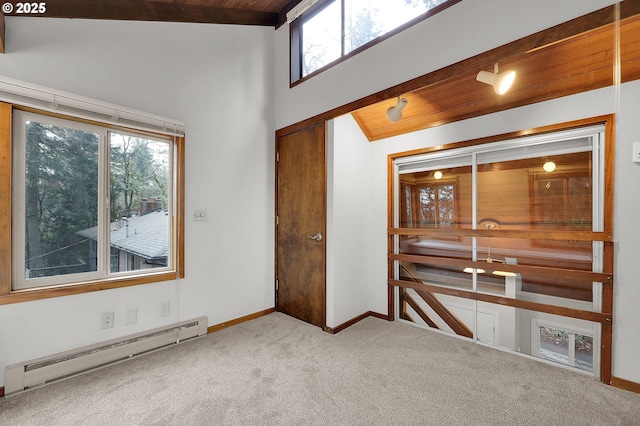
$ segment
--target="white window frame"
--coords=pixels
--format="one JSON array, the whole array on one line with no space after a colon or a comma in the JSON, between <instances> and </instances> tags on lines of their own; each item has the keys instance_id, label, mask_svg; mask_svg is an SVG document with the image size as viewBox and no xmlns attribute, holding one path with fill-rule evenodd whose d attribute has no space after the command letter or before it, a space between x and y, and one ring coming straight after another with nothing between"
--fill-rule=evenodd
<instances>
[{"instance_id":1,"label":"white window frame","mask_svg":"<svg viewBox=\"0 0 640 426\"><path fill-rule=\"evenodd\" d=\"M590 330L585 328L570 326L556 322L545 320L538 318L531 318L531 355L552 362L562 365L574 368L587 374L592 374L596 375L599 370L600 348L596 343L594 336L594 329ZM563 331L569 335L568 356L568 360L567 364L544 357L540 353L540 327L552 328ZM593 338L592 371L584 370L577 367L575 353L575 335L581 335Z\"/></svg>"},{"instance_id":2,"label":"white window frame","mask_svg":"<svg viewBox=\"0 0 640 426\"><path fill-rule=\"evenodd\" d=\"M401 194L399 175L427 171L433 171L447 167L471 166L473 171L472 214L473 229L477 221L477 177L478 165L490 160L495 161L529 158L536 153L543 155L554 155L590 151L592 155L592 169L593 183L592 202L593 232L600 232L604 230L604 199L605 125L595 124L591 126L557 131L484 144L408 156L395 159L393 164L394 182L394 194ZM593 361L593 371L589 372L572 366L568 366L577 371L600 378L600 349L602 326L594 321L591 330L567 327L563 325L550 323L552 327L587 336L592 337L594 346ZM601 272L603 268L603 255L604 245L600 242L594 242L592 251L593 259L592 263L594 272ZM602 307L602 283L593 283L593 312L600 312ZM395 196L393 202L393 227L399 227L400 209L399 197ZM399 288L395 287L395 320L402 321L399 316L400 308ZM396 259L393 263L393 279L400 279L399 263ZM400 235L393 235L393 249L396 254L399 250ZM533 345L534 326L532 325L531 354L539 354L539 340L537 350ZM477 237L473 237L473 261L477 260ZM527 148L526 152L514 156L508 151L520 148ZM477 274L473 272L473 292L477 291ZM545 361L553 362L535 355L529 355ZM585 138L589 140L590 148L586 146ZM478 342L475 334L474 341ZM561 366L565 364L554 363Z\"/></svg>"},{"instance_id":3,"label":"white window frame","mask_svg":"<svg viewBox=\"0 0 640 426\"><path fill-rule=\"evenodd\" d=\"M129 130L92 124L25 111L18 110L14 112L13 129L13 183L12 194L13 220L12 229L13 275L12 291L55 286L74 285L102 280L109 278L123 278L172 271L174 267L175 240L172 236L174 232L173 228L175 221L175 204L176 178L174 170L174 150L171 140L134 132ZM98 246L97 271L35 278L26 278L24 274L25 268L26 201L25 192L26 175L25 124L29 120L87 132L99 134L98 187ZM110 273L110 216L109 212L110 200L110 133L122 134L168 144L169 166L168 172L170 180L168 199L168 248L167 267Z\"/></svg>"}]
</instances>

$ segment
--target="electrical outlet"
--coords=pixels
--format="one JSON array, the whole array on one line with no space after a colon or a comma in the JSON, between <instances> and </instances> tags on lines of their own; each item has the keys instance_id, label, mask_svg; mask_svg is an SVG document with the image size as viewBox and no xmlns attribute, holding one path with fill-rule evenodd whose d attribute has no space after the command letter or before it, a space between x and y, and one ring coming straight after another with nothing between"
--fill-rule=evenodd
<instances>
[{"instance_id":1,"label":"electrical outlet","mask_svg":"<svg viewBox=\"0 0 640 426\"><path fill-rule=\"evenodd\" d=\"M166 301L161 304L160 315L161 316L166 316L170 315L170 301Z\"/></svg>"},{"instance_id":2,"label":"electrical outlet","mask_svg":"<svg viewBox=\"0 0 640 426\"><path fill-rule=\"evenodd\" d=\"M106 312L102 314L101 319L101 328L104 329L113 328L114 326L114 312Z\"/></svg>"},{"instance_id":3,"label":"electrical outlet","mask_svg":"<svg viewBox=\"0 0 640 426\"><path fill-rule=\"evenodd\" d=\"M134 308L126 310L125 315L125 325L131 325L136 323L137 321L137 308Z\"/></svg>"}]
</instances>

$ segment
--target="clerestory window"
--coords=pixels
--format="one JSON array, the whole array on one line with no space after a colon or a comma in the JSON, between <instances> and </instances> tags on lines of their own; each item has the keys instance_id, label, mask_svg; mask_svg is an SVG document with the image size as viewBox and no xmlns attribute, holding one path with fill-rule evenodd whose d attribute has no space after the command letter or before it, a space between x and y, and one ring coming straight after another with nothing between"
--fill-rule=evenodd
<instances>
[{"instance_id":1,"label":"clerestory window","mask_svg":"<svg viewBox=\"0 0 640 426\"><path fill-rule=\"evenodd\" d=\"M295 83L336 63L342 58L351 56L365 49L386 36L390 36L415 23L444 9L461 0L325 0L318 3L291 23L291 84Z\"/></svg>"}]
</instances>

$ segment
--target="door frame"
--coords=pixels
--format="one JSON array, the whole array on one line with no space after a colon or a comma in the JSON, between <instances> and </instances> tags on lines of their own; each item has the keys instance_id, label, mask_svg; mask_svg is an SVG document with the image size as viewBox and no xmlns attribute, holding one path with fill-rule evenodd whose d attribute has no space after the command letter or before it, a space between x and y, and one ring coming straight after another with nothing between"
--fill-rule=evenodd
<instances>
[{"instance_id":1,"label":"door frame","mask_svg":"<svg viewBox=\"0 0 640 426\"><path fill-rule=\"evenodd\" d=\"M313 127L322 126L323 148L324 156L323 160L324 198L323 208L324 214L324 218L321 232L323 236L323 252L322 271L324 279L322 286L322 325L319 327L324 331L329 331L327 324L327 248L326 241L327 237L326 233L327 227L327 121L323 120L319 121L306 121L304 126L300 127L290 127L278 130L275 133L274 172L274 185L275 189L274 194L274 276L273 280L274 286L274 309L278 312L278 250L279 245L278 226L279 190L278 186L279 178L279 157L280 139L298 132L305 131Z\"/></svg>"}]
</instances>

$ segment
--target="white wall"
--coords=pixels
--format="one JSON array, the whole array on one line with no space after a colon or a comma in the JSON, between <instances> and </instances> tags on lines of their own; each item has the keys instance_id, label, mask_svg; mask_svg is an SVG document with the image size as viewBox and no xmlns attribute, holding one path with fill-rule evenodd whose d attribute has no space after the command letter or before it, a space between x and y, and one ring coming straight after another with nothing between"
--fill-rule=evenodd
<instances>
[{"instance_id":1,"label":"white wall","mask_svg":"<svg viewBox=\"0 0 640 426\"><path fill-rule=\"evenodd\" d=\"M371 244L370 213L370 144L350 115L331 120L328 127L327 171L328 179L327 203L328 207L327 218L327 323L328 327L335 327L369 310L369 284L371 280L370 256L367 249Z\"/></svg>"},{"instance_id":2,"label":"white wall","mask_svg":"<svg viewBox=\"0 0 640 426\"><path fill-rule=\"evenodd\" d=\"M179 24L20 18L7 17L7 54L0 56L0 74L186 121L187 125L186 216L197 208L207 208L208 222L186 222L186 278L178 283L170 282L18 304L0 306L0 387L4 384L4 367L8 364L143 330L177 320L207 314L212 325L273 306L273 172L274 130L527 35L612 4L615 0L526 1L483 0L462 2L435 16L290 90L288 81L289 51L287 24L274 33L270 28ZM331 325L335 326L366 309L386 313L386 154L438 143L452 142L615 111L616 104L612 91L603 90L479 118L373 144L339 146L341 140L335 138L333 159L344 160L351 152L370 155L368 182L353 181L352 193L361 185L371 194L358 200L370 205L370 216L353 225L347 192L341 192L350 167L342 162L334 164L333 196L336 203L332 214L334 235L342 228L341 245L333 245L333 291ZM636 360L640 358L640 341L638 335L640 288L635 281L634 258L640 247L640 230L635 222L640 212L640 201L631 195L640 176L640 168L629 161L630 145L640 130L637 101L640 87L637 83L625 86L621 98L618 149L616 212L617 237L614 354L614 375L640 383ZM368 307L355 296L361 293L362 276L353 287L340 287L354 276L343 257L354 246L363 247L355 263L370 266ZM99 330L100 313L110 310L116 311L116 328L106 331ZM124 327L120 321L125 309L138 307L138 325ZM159 318L160 303L170 299L174 311L170 317ZM368 229L368 240L363 240L362 231ZM358 169L364 173L368 168L358 163Z\"/></svg>"},{"instance_id":3,"label":"white wall","mask_svg":"<svg viewBox=\"0 0 640 426\"><path fill-rule=\"evenodd\" d=\"M618 125L616 142L615 211L615 232L616 250L614 312L613 375L636 382L640 382L640 370L637 366L637 361L640 357L640 331L637 326L640 322L640 311L636 308L640 300L640 287L635 266L640 248L640 225L636 222L640 214L640 198L632 195L637 193L637 183L640 179L640 165L631 162L632 143L640 140L640 123L636 118L640 113L640 105L636 102L640 97L640 81L635 81L621 86L619 99L614 88L607 88L502 112L375 142L371 146L372 235L371 254L371 310L386 312L386 295L387 160L388 154L441 144L446 144L524 129L613 113L617 113Z\"/></svg>"},{"instance_id":4,"label":"white wall","mask_svg":"<svg viewBox=\"0 0 640 426\"><path fill-rule=\"evenodd\" d=\"M6 55L0 55L0 74L14 78L186 121L186 278L178 283L168 282L94 293L0 306L0 386L4 385L4 367L9 364L156 327L166 323L206 314L211 325L273 307L274 117L274 29L263 27L21 18L7 17L6 22ZM115 311L115 328L100 330L100 314L107 311ZM138 308L138 324L123 326L124 310ZM207 222L190 221L193 209L207 208ZM163 301L171 301L172 316L160 318L160 306Z\"/></svg>"},{"instance_id":5,"label":"white wall","mask_svg":"<svg viewBox=\"0 0 640 426\"><path fill-rule=\"evenodd\" d=\"M283 127L472 56L615 3L611 0L583 0L530 2L525 0L462 1L447 10L389 39L293 88L289 88L289 29L286 24L276 32L276 128ZM618 99L613 89L605 89L477 118L371 144L371 234L370 256L371 276L370 310L386 313L386 208L386 154L437 144L454 142L614 112L618 113L618 130L616 144L616 177L615 214L616 262L615 273L613 375L640 383L640 369L636 366L640 355L640 333L637 328L640 318L640 289L634 262L640 250L640 228L636 220L640 215L640 198L632 196L640 179L640 166L631 162L631 142L640 140L640 121L635 118L640 114L640 82L625 84ZM336 136L334 143L337 147L342 141Z\"/></svg>"},{"instance_id":6,"label":"white wall","mask_svg":"<svg viewBox=\"0 0 640 426\"><path fill-rule=\"evenodd\" d=\"M640 308L640 280L637 268L640 249L640 226L638 222L640 215L640 197L638 193L638 184L640 180L640 165L632 162L632 142L640 142L640 102L640 81L631 83L623 85L620 98L616 147L615 201L614 212L615 229L614 234L616 243L615 256L614 320L613 349L614 375L640 383L640 368L638 364L640 357Z\"/></svg>"},{"instance_id":7,"label":"white wall","mask_svg":"<svg viewBox=\"0 0 640 426\"><path fill-rule=\"evenodd\" d=\"M534 2L526 0L474 0L460 2L440 13L402 32L293 88L289 89L289 25L283 25L276 33L276 128L281 128L382 90L460 61L499 46L615 3L615 0L543 0Z\"/></svg>"}]
</instances>

